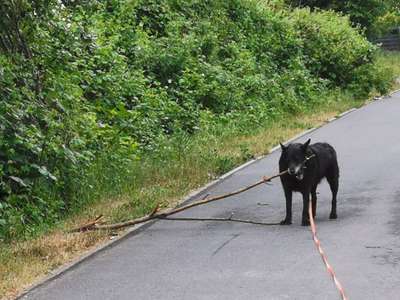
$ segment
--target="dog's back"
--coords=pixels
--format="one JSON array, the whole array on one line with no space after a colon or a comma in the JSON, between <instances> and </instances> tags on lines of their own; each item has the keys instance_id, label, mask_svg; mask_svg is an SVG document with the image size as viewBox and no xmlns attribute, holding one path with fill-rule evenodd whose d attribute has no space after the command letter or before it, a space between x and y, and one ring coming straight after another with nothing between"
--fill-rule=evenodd
<instances>
[{"instance_id":1,"label":"dog's back","mask_svg":"<svg viewBox=\"0 0 400 300\"><path fill-rule=\"evenodd\" d=\"M334 176L339 176L339 169L337 160L337 156L336 152L332 146L327 143L316 143L309 146L313 154L315 154L318 165L314 172L317 172L316 179L318 184L323 178L331 175Z\"/></svg>"}]
</instances>

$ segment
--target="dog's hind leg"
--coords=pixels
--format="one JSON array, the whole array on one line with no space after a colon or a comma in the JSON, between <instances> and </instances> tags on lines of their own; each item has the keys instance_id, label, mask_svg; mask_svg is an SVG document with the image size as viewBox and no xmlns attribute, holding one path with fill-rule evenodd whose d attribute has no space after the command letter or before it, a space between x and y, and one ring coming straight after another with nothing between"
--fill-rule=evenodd
<instances>
[{"instance_id":1,"label":"dog's hind leg","mask_svg":"<svg viewBox=\"0 0 400 300\"><path fill-rule=\"evenodd\" d=\"M336 219L337 217L337 213L336 209L337 205L337 195L339 183L339 170L337 166L336 165L327 177L327 180L330 186L330 187L332 194L332 203L331 212L329 218L332 219Z\"/></svg>"},{"instance_id":2,"label":"dog's hind leg","mask_svg":"<svg viewBox=\"0 0 400 300\"><path fill-rule=\"evenodd\" d=\"M317 186L316 184L313 188L312 186L311 194L312 206L312 210L313 218L317 217L316 216L317 200L317 196L316 189L317 191Z\"/></svg>"}]
</instances>

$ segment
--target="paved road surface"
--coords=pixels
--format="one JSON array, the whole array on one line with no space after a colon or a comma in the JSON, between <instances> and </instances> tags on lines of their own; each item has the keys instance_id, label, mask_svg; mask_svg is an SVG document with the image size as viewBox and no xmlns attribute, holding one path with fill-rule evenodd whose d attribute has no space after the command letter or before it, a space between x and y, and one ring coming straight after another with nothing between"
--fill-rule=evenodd
<instances>
[{"instance_id":1,"label":"paved road surface","mask_svg":"<svg viewBox=\"0 0 400 300\"><path fill-rule=\"evenodd\" d=\"M220 299L339 299L338 294L330 279L312 242L308 228L300 226L301 198L298 194L294 199L294 223L290 226L273 226L267 227L235 223L174 222L160 221L91 258L58 278L29 293L26 299L141 299L174 299ZM350 299L400 299L400 93L389 99L373 103L317 130L299 140L304 142L309 136L314 141L327 141L336 147L341 168L341 175L338 199L338 220L329 220L330 194L326 181L320 186L317 219L318 233L328 257L345 288ZM261 186L242 195L184 212L180 216L207 217L227 217L233 212L237 218L272 222L281 220L284 216L284 199L278 179L269 187ZM210 190L211 194L225 193L254 182L262 176L276 173L280 150L236 173Z\"/></svg>"}]
</instances>

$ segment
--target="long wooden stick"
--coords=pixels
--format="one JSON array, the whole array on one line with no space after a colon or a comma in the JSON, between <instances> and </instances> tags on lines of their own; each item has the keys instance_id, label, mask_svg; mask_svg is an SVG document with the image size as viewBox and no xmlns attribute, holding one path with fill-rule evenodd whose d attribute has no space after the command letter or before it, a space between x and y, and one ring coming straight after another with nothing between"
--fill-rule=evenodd
<instances>
[{"instance_id":1,"label":"long wooden stick","mask_svg":"<svg viewBox=\"0 0 400 300\"><path fill-rule=\"evenodd\" d=\"M279 177L288 173L288 171L286 170L275 175L268 177L264 177L260 180L255 183L233 192L208 198L193 202L183 206L172 209L168 211L162 212L158 212L159 204L153 209L151 213L145 216L123 222L112 224L105 225L99 224L97 219L94 221L79 227L71 230L70 232L78 232L94 230L113 230L131 226L142 223L146 222L153 219L166 219L166 217L175 214L193 207L216 201L220 200L242 193L259 185L269 182L273 179ZM302 164L304 165L307 161L316 155L313 154L304 160ZM230 221L216 218L217 219L208 218L209 221ZM257 223L252 221L240 220L246 223ZM190 218L186 218L188 222ZM169 220L173 220L171 217ZM181 217L180 220L184 220Z\"/></svg>"},{"instance_id":2,"label":"long wooden stick","mask_svg":"<svg viewBox=\"0 0 400 300\"><path fill-rule=\"evenodd\" d=\"M161 217L157 219L163 220L178 221L218 221L227 222L225 221L232 222L236 222L249 224L260 225L269 226L274 225L278 225L281 223L279 222L272 222L268 223L264 222L260 222L249 220L238 219L230 217L228 218L200 218L180 217Z\"/></svg>"},{"instance_id":3,"label":"long wooden stick","mask_svg":"<svg viewBox=\"0 0 400 300\"><path fill-rule=\"evenodd\" d=\"M260 180L255 183L243 188L233 192L213 197L198 201L193 202L183 206L172 209L168 211L158 213L155 208L150 214L145 216L123 222L113 224L105 225L100 225L95 222L91 222L80 227L71 230L70 232L77 232L95 230L113 230L131 226L142 223L146 222L152 219L160 219L175 214L193 207L216 201L224 199L244 192L257 186L270 181L275 178L279 177L287 173L286 170L273 176L268 177L264 177Z\"/></svg>"}]
</instances>

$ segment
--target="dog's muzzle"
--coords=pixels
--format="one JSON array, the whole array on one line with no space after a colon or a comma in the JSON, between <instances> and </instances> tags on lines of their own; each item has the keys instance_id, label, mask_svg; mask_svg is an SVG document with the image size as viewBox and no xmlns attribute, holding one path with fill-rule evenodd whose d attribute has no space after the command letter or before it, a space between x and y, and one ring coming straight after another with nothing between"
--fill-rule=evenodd
<instances>
[{"instance_id":1,"label":"dog's muzzle","mask_svg":"<svg viewBox=\"0 0 400 300\"><path fill-rule=\"evenodd\" d=\"M304 178L304 174L302 170L303 169L301 165L300 165L293 167L289 167L288 172L288 174L293 176L294 174L296 177L296 179L301 180Z\"/></svg>"},{"instance_id":2,"label":"dog's muzzle","mask_svg":"<svg viewBox=\"0 0 400 300\"><path fill-rule=\"evenodd\" d=\"M301 180L303 180L304 176L304 173L300 173L296 175L296 179Z\"/></svg>"}]
</instances>

